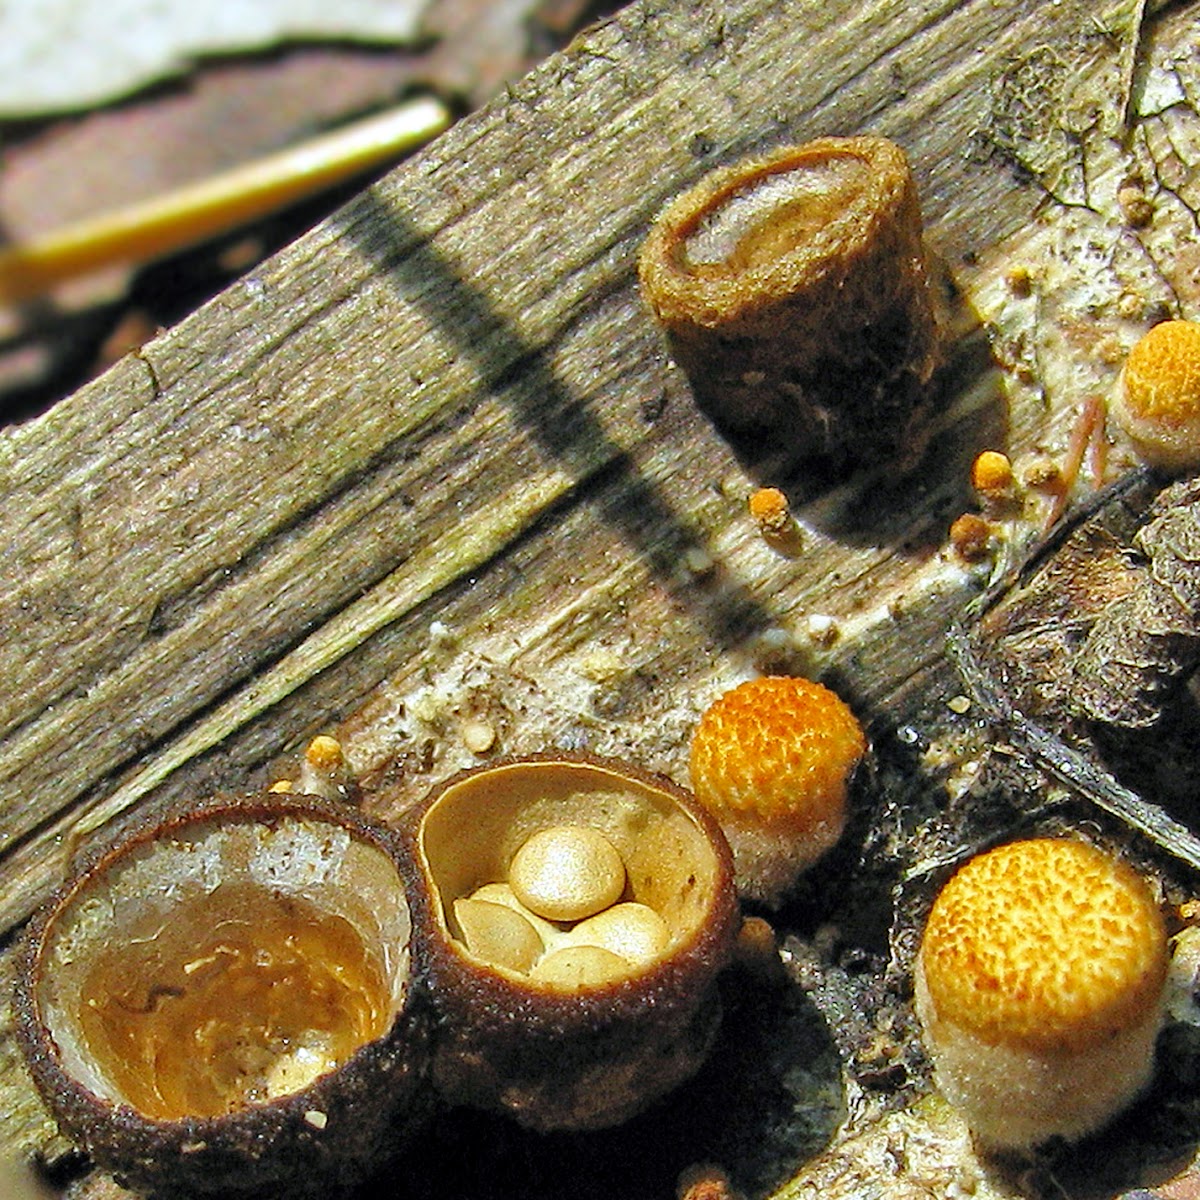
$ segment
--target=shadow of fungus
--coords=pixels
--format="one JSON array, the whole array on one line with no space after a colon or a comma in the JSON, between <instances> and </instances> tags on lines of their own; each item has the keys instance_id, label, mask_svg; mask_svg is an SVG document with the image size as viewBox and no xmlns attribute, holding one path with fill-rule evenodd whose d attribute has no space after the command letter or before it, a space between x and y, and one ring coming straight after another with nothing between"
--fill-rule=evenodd
<instances>
[{"instance_id":1,"label":"shadow of fungus","mask_svg":"<svg viewBox=\"0 0 1200 1200\"><path fill-rule=\"evenodd\" d=\"M601 498L602 519L622 536L659 582L684 608L706 636L725 648L735 645L754 631L769 626L776 617L744 587L732 586L707 594L678 584L682 550L705 541L702 531L673 506L661 486L638 470L626 451L611 440L592 409L595 399L572 390L548 364L545 346L532 344L498 314L482 288L463 276L403 216L373 191L366 191L337 217L344 230L406 301L422 309L453 341L458 353L473 361L481 379L479 394L499 399L536 444L574 478L577 490L599 486L619 471L623 486ZM445 320L447 311L455 314L453 322Z\"/></svg>"},{"instance_id":2,"label":"shadow of fungus","mask_svg":"<svg viewBox=\"0 0 1200 1200\"><path fill-rule=\"evenodd\" d=\"M415 1200L464 1200L484 1196L497 1200L656 1200L675 1194L676 1180L685 1168L701 1162L720 1162L741 1194L766 1196L793 1176L802 1163L824 1150L845 1118L847 1102L836 1045L817 1007L796 988L764 990L736 974L725 981L726 1019L708 1062L693 1080L640 1116L618 1128L596 1133L535 1135L505 1120L459 1109L435 1124L426 1143L405 1158L404 1167Z\"/></svg>"}]
</instances>

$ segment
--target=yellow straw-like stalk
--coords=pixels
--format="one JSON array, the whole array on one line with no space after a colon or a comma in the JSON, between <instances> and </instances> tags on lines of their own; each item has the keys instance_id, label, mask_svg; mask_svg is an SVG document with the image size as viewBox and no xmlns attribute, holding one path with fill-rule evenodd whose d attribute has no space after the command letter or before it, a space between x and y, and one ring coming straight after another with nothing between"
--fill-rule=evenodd
<instances>
[{"instance_id":1,"label":"yellow straw-like stalk","mask_svg":"<svg viewBox=\"0 0 1200 1200\"><path fill-rule=\"evenodd\" d=\"M430 140L450 124L451 114L439 100L425 96L271 155L156 198L76 223L26 244L0 249L0 304L19 302L46 292L61 282L108 266L150 261L228 231L352 177Z\"/></svg>"}]
</instances>

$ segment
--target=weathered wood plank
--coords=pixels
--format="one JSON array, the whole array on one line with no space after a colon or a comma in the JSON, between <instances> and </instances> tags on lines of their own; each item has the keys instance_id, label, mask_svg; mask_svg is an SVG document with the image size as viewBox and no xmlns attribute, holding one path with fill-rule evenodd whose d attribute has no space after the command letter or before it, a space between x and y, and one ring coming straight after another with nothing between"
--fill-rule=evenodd
<instances>
[{"instance_id":1,"label":"weathered wood plank","mask_svg":"<svg viewBox=\"0 0 1200 1200\"><path fill-rule=\"evenodd\" d=\"M21 898L3 908L4 920L18 920L63 867L60 835L123 780L104 813L117 810L349 652L375 630L497 553L555 501L647 439L636 406L662 392L661 357L630 287L632 254L660 202L719 158L779 139L873 127L898 136L915 156L935 236L951 255L995 241L1028 215L1033 197L968 150L987 119L987 79L1029 41L1078 33L1084 7L1054 5L1021 16L1008 5L944 3L824 6L752 4L681 10L632 8L587 36L328 224L50 414L0 441L4 499L0 522L11 581L4 612L0 845L17 851ZM664 515L677 512L672 499L642 484Z\"/></svg>"}]
</instances>

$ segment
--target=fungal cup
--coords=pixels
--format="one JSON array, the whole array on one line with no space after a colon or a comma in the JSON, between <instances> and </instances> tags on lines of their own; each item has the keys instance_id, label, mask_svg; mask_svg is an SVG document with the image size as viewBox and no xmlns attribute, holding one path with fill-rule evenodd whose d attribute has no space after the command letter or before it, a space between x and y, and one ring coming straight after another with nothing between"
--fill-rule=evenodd
<instances>
[{"instance_id":1,"label":"fungal cup","mask_svg":"<svg viewBox=\"0 0 1200 1200\"><path fill-rule=\"evenodd\" d=\"M669 352L688 377L698 405L735 444L753 452L764 444L782 448L798 461L843 465L872 463L887 455L913 458L925 441L936 396L930 385L941 358L942 324L926 251L915 184L903 151L885 138L820 138L720 167L668 204L655 221L638 257L643 297L665 332Z\"/></svg>"},{"instance_id":2,"label":"fungal cup","mask_svg":"<svg viewBox=\"0 0 1200 1200\"><path fill-rule=\"evenodd\" d=\"M412 827L419 881L414 897L415 944L428 967L431 1000L440 1016L433 1080L446 1099L510 1114L527 1127L546 1130L602 1128L625 1120L695 1072L706 1055L720 1017L715 979L730 958L738 924L729 848L713 820L673 783L620 762L549 756L503 762L460 774L436 789L416 813Z\"/></svg>"},{"instance_id":3,"label":"fungal cup","mask_svg":"<svg viewBox=\"0 0 1200 1200\"><path fill-rule=\"evenodd\" d=\"M179 1195L322 1192L356 1181L394 1153L406 1130L423 1116L424 1025L413 999L405 861L399 839L348 809L310 797L262 796L211 801L134 835L90 860L33 921L24 946L17 994L19 1033L34 1080L62 1126L101 1164L137 1188Z\"/></svg>"}]
</instances>

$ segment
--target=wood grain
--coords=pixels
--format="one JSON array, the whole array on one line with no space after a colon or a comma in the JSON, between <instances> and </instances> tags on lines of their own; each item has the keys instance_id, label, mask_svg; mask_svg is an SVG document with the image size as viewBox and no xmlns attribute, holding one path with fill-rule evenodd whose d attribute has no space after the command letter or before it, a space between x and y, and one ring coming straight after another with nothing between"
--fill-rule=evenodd
<instances>
[{"instance_id":1,"label":"wood grain","mask_svg":"<svg viewBox=\"0 0 1200 1200\"><path fill-rule=\"evenodd\" d=\"M914 158L934 239L951 260L1002 238L1028 216L1034 196L972 150L988 119L988 82L1000 64L1055 23L1064 36L1079 30L1083 7L990 4L768 5L633 8L598 28L301 242L50 413L0 441L0 539L11 582L3 603L0 845L9 860L0 921L18 921L63 869L63 835L126 807L325 671L346 667L372 636L499 555L585 482L639 454L673 456L673 474L686 474L708 438L700 423L669 445L637 414L665 389L678 395L632 287L631 260L652 213L711 163L781 139L870 128L898 137ZM613 503L606 524L667 526L677 541L697 538L683 492L629 470L633 504ZM258 753L220 773L229 780L296 736L296 727L260 734ZM653 543L631 527L631 552L664 574ZM355 671L343 707L362 695L371 671Z\"/></svg>"}]
</instances>

